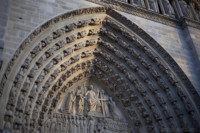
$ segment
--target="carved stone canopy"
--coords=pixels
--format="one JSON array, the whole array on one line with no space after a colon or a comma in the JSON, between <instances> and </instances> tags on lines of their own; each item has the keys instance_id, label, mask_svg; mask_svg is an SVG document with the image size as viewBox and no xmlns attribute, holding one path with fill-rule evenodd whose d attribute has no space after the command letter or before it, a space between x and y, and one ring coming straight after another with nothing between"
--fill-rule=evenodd
<instances>
[{"instance_id":1,"label":"carved stone canopy","mask_svg":"<svg viewBox=\"0 0 200 133\"><path fill-rule=\"evenodd\" d=\"M96 7L72 11L56 17L47 22L39 27L27 37L16 52L9 64L0 85L0 102L1 106L0 117L0 129L12 132L68 132L76 130L77 133L82 129L88 132L108 130L108 132L140 132L172 132L199 131L200 109L199 96L186 76L180 68L165 50L161 46L139 27L112 9L101 7ZM112 115L108 115L104 112L107 107L109 113L117 111L116 116ZM116 128L116 124L125 128L113 131L112 126ZM79 91L79 86L88 88L87 89ZM122 119L121 123L117 120ZM89 87L92 83L93 87ZM99 99L107 99L102 101ZM65 127L69 127L70 131ZM113 107L115 102L116 107ZM113 103L109 99L112 99Z\"/></svg>"}]
</instances>

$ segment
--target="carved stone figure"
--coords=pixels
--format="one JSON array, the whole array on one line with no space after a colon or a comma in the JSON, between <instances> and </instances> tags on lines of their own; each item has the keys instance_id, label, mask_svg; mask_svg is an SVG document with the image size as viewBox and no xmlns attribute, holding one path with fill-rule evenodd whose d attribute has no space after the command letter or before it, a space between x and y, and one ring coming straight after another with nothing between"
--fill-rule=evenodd
<instances>
[{"instance_id":1,"label":"carved stone figure","mask_svg":"<svg viewBox=\"0 0 200 133\"><path fill-rule=\"evenodd\" d=\"M84 111L84 106L85 98L82 92L82 90L81 86L79 86L76 92L76 102L77 110L77 114L82 115L83 115Z\"/></svg>"},{"instance_id":2,"label":"carved stone figure","mask_svg":"<svg viewBox=\"0 0 200 133\"><path fill-rule=\"evenodd\" d=\"M101 19L99 18L95 18L91 19L91 20L89 24L92 25L97 25L101 24Z\"/></svg>"},{"instance_id":3,"label":"carved stone figure","mask_svg":"<svg viewBox=\"0 0 200 133\"><path fill-rule=\"evenodd\" d=\"M153 113L153 115L157 122L158 121L162 119L161 116L155 106L152 106L151 109Z\"/></svg>"},{"instance_id":4,"label":"carved stone figure","mask_svg":"<svg viewBox=\"0 0 200 133\"><path fill-rule=\"evenodd\" d=\"M65 27L65 31L68 32L69 32L77 28L77 25L74 23L70 24L69 25Z\"/></svg>"},{"instance_id":5,"label":"carved stone figure","mask_svg":"<svg viewBox=\"0 0 200 133\"><path fill-rule=\"evenodd\" d=\"M64 112L72 114L70 113L74 113L74 103L76 98L73 90L72 93L71 91L67 98Z\"/></svg>"},{"instance_id":6,"label":"carved stone figure","mask_svg":"<svg viewBox=\"0 0 200 133\"><path fill-rule=\"evenodd\" d=\"M31 113L32 101L30 98L29 101L28 99L25 107L25 113L29 115Z\"/></svg>"},{"instance_id":7,"label":"carved stone figure","mask_svg":"<svg viewBox=\"0 0 200 133\"><path fill-rule=\"evenodd\" d=\"M111 97L109 99L109 108L111 112L110 112L112 116L112 117L114 120L118 120L119 118L118 114L116 110L116 105L114 101L113 101Z\"/></svg>"},{"instance_id":8,"label":"carved stone figure","mask_svg":"<svg viewBox=\"0 0 200 133\"><path fill-rule=\"evenodd\" d=\"M110 117L110 114L108 106L108 98L109 97L105 96L104 91L103 89L101 94L100 97L101 101L100 99L100 105L102 109L103 116L106 117Z\"/></svg>"},{"instance_id":9,"label":"carved stone figure","mask_svg":"<svg viewBox=\"0 0 200 133\"><path fill-rule=\"evenodd\" d=\"M132 0L135 2L133 3L141 7L145 7L144 0Z\"/></svg>"},{"instance_id":10,"label":"carved stone figure","mask_svg":"<svg viewBox=\"0 0 200 133\"><path fill-rule=\"evenodd\" d=\"M17 88L13 86L11 89L9 96L9 99L8 104L11 105L15 105L15 104L17 97Z\"/></svg>"},{"instance_id":11,"label":"carved stone figure","mask_svg":"<svg viewBox=\"0 0 200 133\"><path fill-rule=\"evenodd\" d=\"M175 102L177 102L176 98L175 97L172 93L172 92L168 90L166 94L167 94L167 97L172 104Z\"/></svg>"},{"instance_id":12,"label":"carved stone figure","mask_svg":"<svg viewBox=\"0 0 200 133\"><path fill-rule=\"evenodd\" d=\"M82 52L81 57L82 58L88 57L92 55L93 54L93 50L87 50L89 51Z\"/></svg>"},{"instance_id":13,"label":"carved stone figure","mask_svg":"<svg viewBox=\"0 0 200 133\"><path fill-rule=\"evenodd\" d=\"M24 105L25 97L23 93L22 92L19 96L17 103L17 109L18 111L22 111L24 107Z\"/></svg>"},{"instance_id":14,"label":"carved stone figure","mask_svg":"<svg viewBox=\"0 0 200 133\"><path fill-rule=\"evenodd\" d=\"M91 117L89 120L87 130L88 128L87 133L95 133L96 131L95 126L96 128L96 121Z\"/></svg>"},{"instance_id":15,"label":"carved stone figure","mask_svg":"<svg viewBox=\"0 0 200 133\"><path fill-rule=\"evenodd\" d=\"M31 98L35 98L36 95L38 91L38 85L36 83L33 85L33 89L32 87L31 92L29 96Z\"/></svg>"},{"instance_id":16,"label":"carved stone figure","mask_svg":"<svg viewBox=\"0 0 200 133\"><path fill-rule=\"evenodd\" d=\"M80 93L80 98L78 104L78 113L79 115L83 115L84 111L84 107L85 97L81 94Z\"/></svg>"},{"instance_id":17,"label":"carved stone figure","mask_svg":"<svg viewBox=\"0 0 200 133\"><path fill-rule=\"evenodd\" d=\"M156 91L155 96L157 99L160 105L166 104L165 100L164 99L160 93L158 91L157 93Z\"/></svg>"},{"instance_id":18,"label":"carved stone figure","mask_svg":"<svg viewBox=\"0 0 200 133\"><path fill-rule=\"evenodd\" d=\"M166 118L168 119L172 118L171 112L170 111L168 107L167 106L166 104L164 107L163 105L163 112Z\"/></svg>"},{"instance_id":19,"label":"carved stone figure","mask_svg":"<svg viewBox=\"0 0 200 133\"><path fill-rule=\"evenodd\" d=\"M181 0L179 0L179 4L182 10L183 15L186 17L192 18L192 13L189 8L189 7L185 1Z\"/></svg>"},{"instance_id":20,"label":"carved stone figure","mask_svg":"<svg viewBox=\"0 0 200 133\"><path fill-rule=\"evenodd\" d=\"M104 123L102 120L103 119L99 119L97 123L97 127L96 125L97 129L97 132L100 133L104 133L104 128L105 130Z\"/></svg>"},{"instance_id":21,"label":"carved stone figure","mask_svg":"<svg viewBox=\"0 0 200 133\"><path fill-rule=\"evenodd\" d=\"M97 43L97 40L95 39L91 39L86 41L86 46L85 44L86 47L91 46L92 46Z\"/></svg>"},{"instance_id":22,"label":"carved stone figure","mask_svg":"<svg viewBox=\"0 0 200 133\"><path fill-rule=\"evenodd\" d=\"M150 9L156 12L158 12L158 8L157 1L155 0L149 0L148 3L149 1L149 5Z\"/></svg>"},{"instance_id":23,"label":"carved stone figure","mask_svg":"<svg viewBox=\"0 0 200 133\"><path fill-rule=\"evenodd\" d=\"M64 34L64 29L59 29L54 32L53 33L53 39L57 39L55 38L62 36L60 35Z\"/></svg>"},{"instance_id":24,"label":"carved stone figure","mask_svg":"<svg viewBox=\"0 0 200 133\"><path fill-rule=\"evenodd\" d=\"M96 96L96 93L94 91L93 85L90 85L89 89L86 93L86 96L88 100L89 104L89 111L92 112L96 112L97 106L99 103L97 97L99 96Z\"/></svg>"},{"instance_id":25,"label":"carved stone figure","mask_svg":"<svg viewBox=\"0 0 200 133\"><path fill-rule=\"evenodd\" d=\"M75 41L77 38L77 36L76 35L72 35L66 38L66 43L70 43Z\"/></svg>"},{"instance_id":26,"label":"carved stone figure","mask_svg":"<svg viewBox=\"0 0 200 133\"><path fill-rule=\"evenodd\" d=\"M87 21L89 20L82 20L78 22L77 27L80 27L78 28L82 27L87 26L89 22Z\"/></svg>"},{"instance_id":27,"label":"carved stone figure","mask_svg":"<svg viewBox=\"0 0 200 133\"><path fill-rule=\"evenodd\" d=\"M88 35L94 35L98 34L100 30L98 29L100 28L95 28L97 29L93 29L89 30Z\"/></svg>"},{"instance_id":28,"label":"carved stone figure","mask_svg":"<svg viewBox=\"0 0 200 133\"><path fill-rule=\"evenodd\" d=\"M162 0L163 6L166 14L170 16L174 17L175 13L174 10L171 5L169 1L170 0Z\"/></svg>"}]
</instances>

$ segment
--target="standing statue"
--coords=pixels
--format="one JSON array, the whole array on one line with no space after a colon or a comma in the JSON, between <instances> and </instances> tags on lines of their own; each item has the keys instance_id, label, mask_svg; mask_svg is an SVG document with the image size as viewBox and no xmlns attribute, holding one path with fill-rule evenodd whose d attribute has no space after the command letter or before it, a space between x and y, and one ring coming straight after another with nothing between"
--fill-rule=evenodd
<instances>
[{"instance_id":1,"label":"standing statue","mask_svg":"<svg viewBox=\"0 0 200 133\"><path fill-rule=\"evenodd\" d=\"M108 102L108 98L106 95L105 97L104 90L102 90L101 97L100 101L101 99L101 104L102 112L104 117L110 117L110 113L107 102Z\"/></svg>"},{"instance_id":2,"label":"standing statue","mask_svg":"<svg viewBox=\"0 0 200 133\"><path fill-rule=\"evenodd\" d=\"M79 115L83 115L84 111L84 106L85 98L81 93L78 103L78 113Z\"/></svg>"},{"instance_id":3,"label":"standing statue","mask_svg":"<svg viewBox=\"0 0 200 133\"><path fill-rule=\"evenodd\" d=\"M155 0L149 0L149 5L150 9L156 12L158 12L158 8L157 1Z\"/></svg>"},{"instance_id":4,"label":"standing statue","mask_svg":"<svg viewBox=\"0 0 200 133\"><path fill-rule=\"evenodd\" d=\"M119 117L116 109L116 105L114 101L113 101L111 97L109 99L109 106L111 114L114 120L119 120Z\"/></svg>"},{"instance_id":5,"label":"standing statue","mask_svg":"<svg viewBox=\"0 0 200 133\"><path fill-rule=\"evenodd\" d=\"M96 96L96 94L93 89L94 89L93 86L94 85L90 85L89 89L86 93L86 95L89 105L89 112L96 112L97 106L99 103L97 97L99 96Z\"/></svg>"},{"instance_id":6,"label":"standing statue","mask_svg":"<svg viewBox=\"0 0 200 133\"><path fill-rule=\"evenodd\" d=\"M175 14L174 10L171 5L169 1L170 0L162 0L162 3L166 14L173 17L175 16Z\"/></svg>"},{"instance_id":7,"label":"standing statue","mask_svg":"<svg viewBox=\"0 0 200 133\"><path fill-rule=\"evenodd\" d=\"M79 86L77 91L76 94L76 102L77 112L76 110L77 114L82 115L83 115L84 110L84 106L85 98L82 92L82 90L81 86Z\"/></svg>"},{"instance_id":8,"label":"standing statue","mask_svg":"<svg viewBox=\"0 0 200 133\"><path fill-rule=\"evenodd\" d=\"M97 128L97 132L100 133L104 133L105 132L104 129L105 128L104 125L104 121L102 119L98 119Z\"/></svg>"},{"instance_id":9,"label":"standing statue","mask_svg":"<svg viewBox=\"0 0 200 133\"><path fill-rule=\"evenodd\" d=\"M96 128L96 123L95 119L91 118L90 118L88 122L87 133L95 133L96 131L95 126Z\"/></svg>"},{"instance_id":10,"label":"standing statue","mask_svg":"<svg viewBox=\"0 0 200 133\"><path fill-rule=\"evenodd\" d=\"M133 3L139 6L139 7L143 7L144 8L145 7L144 0L132 0L135 2Z\"/></svg>"},{"instance_id":11,"label":"standing statue","mask_svg":"<svg viewBox=\"0 0 200 133\"><path fill-rule=\"evenodd\" d=\"M180 5L183 15L186 17L192 18L192 13L189 7L185 1L181 0L179 1L179 5Z\"/></svg>"},{"instance_id":12,"label":"standing statue","mask_svg":"<svg viewBox=\"0 0 200 133\"><path fill-rule=\"evenodd\" d=\"M65 106L65 111L64 112L72 114L73 112L74 114L74 104L76 97L74 94L74 91L70 92L69 96L67 98Z\"/></svg>"}]
</instances>

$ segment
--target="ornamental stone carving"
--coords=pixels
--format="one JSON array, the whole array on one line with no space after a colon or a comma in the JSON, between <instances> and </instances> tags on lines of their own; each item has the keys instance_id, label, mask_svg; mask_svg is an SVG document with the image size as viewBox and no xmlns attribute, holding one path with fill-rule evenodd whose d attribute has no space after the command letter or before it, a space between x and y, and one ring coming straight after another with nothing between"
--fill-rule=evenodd
<instances>
[{"instance_id":1,"label":"ornamental stone carving","mask_svg":"<svg viewBox=\"0 0 200 133\"><path fill-rule=\"evenodd\" d=\"M192 18L192 15L191 11L189 7L189 5L187 5L187 3L185 1L181 0L179 0L179 3L182 10L182 12L185 17Z\"/></svg>"},{"instance_id":2,"label":"ornamental stone carving","mask_svg":"<svg viewBox=\"0 0 200 133\"><path fill-rule=\"evenodd\" d=\"M170 0L162 0L163 6L166 14L170 16L175 17L175 13L174 10L171 5L169 1Z\"/></svg>"},{"instance_id":3,"label":"ornamental stone carving","mask_svg":"<svg viewBox=\"0 0 200 133\"><path fill-rule=\"evenodd\" d=\"M51 133L56 132L83 132L87 133L92 132L124 133L131 132L156 132L173 126L179 128L181 133L184 125L190 128L198 127L199 113L198 106L199 98L194 89L177 65L158 43L149 36L140 28L126 18L114 11L103 7L84 9L59 16L51 21L46 23L34 32L17 52L9 64L11 64L3 77L0 90L1 96L6 102L3 106L0 119L3 121L0 124L6 131L13 132L47 132ZM187 123L181 123L182 120L187 121ZM49 31L45 28L53 28ZM59 26L62 21L63 27ZM7 93L6 98L3 96ZM73 19L76 15L77 19Z\"/></svg>"},{"instance_id":4,"label":"ornamental stone carving","mask_svg":"<svg viewBox=\"0 0 200 133\"><path fill-rule=\"evenodd\" d=\"M119 111L115 103L112 99L112 98L107 96L102 89L98 89L92 85L89 85L88 87L84 85L80 85L74 90L68 93L65 100L64 99L63 106L58 111L60 112L55 114L54 113L53 117L49 117L46 121L43 126L38 129L38 132L45 132L43 133L50 132L58 132L62 133L67 132L75 132L79 133L81 132L85 133L104 132L124 132L122 133L130 132L130 130L127 123L125 122L123 117Z\"/></svg>"}]
</instances>

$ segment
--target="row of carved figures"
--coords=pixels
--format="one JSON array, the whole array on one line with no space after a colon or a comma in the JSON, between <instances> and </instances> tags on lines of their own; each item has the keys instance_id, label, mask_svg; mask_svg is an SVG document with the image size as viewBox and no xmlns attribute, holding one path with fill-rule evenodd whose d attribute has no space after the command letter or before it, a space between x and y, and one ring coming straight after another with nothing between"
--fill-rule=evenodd
<instances>
[{"instance_id":1,"label":"row of carved figures","mask_svg":"<svg viewBox=\"0 0 200 133\"><path fill-rule=\"evenodd\" d=\"M127 3L133 5L141 7L141 8L145 8L149 10L169 16L178 18L185 17L199 21L200 21L200 10L198 5L191 0L192 1L187 2L184 0L117 0L119 1Z\"/></svg>"},{"instance_id":2,"label":"row of carved figures","mask_svg":"<svg viewBox=\"0 0 200 133\"><path fill-rule=\"evenodd\" d=\"M53 118L48 119L43 126L39 128L38 132L45 133L117 133L125 133L129 132L128 125L127 123L120 121L115 121L111 119L106 118L88 117L78 116L68 115L54 114Z\"/></svg>"},{"instance_id":3,"label":"row of carved figures","mask_svg":"<svg viewBox=\"0 0 200 133\"><path fill-rule=\"evenodd\" d=\"M75 91L71 91L67 96L65 102L64 108L61 108L61 112L69 114L78 115L88 115L92 116L105 117L110 118L119 119L119 115L117 111L117 108L114 101L113 102L112 98L105 95L103 90L94 89L93 85L90 85L88 88L80 86Z\"/></svg>"}]
</instances>

